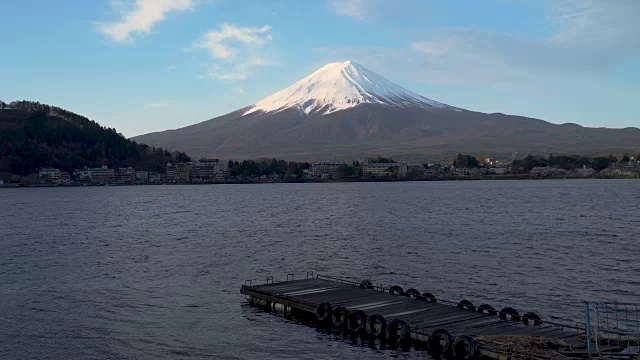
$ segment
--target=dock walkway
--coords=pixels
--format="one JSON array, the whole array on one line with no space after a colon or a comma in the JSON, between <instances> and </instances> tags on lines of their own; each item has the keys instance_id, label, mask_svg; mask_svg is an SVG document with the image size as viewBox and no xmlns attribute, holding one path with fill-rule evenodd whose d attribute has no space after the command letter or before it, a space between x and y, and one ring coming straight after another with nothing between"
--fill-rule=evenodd
<instances>
[{"instance_id":1,"label":"dock walkway","mask_svg":"<svg viewBox=\"0 0 640 360\"><path fill-rule=\"evenodd\" d=\"M241 293L247 295L254 304L282 309L286 312L301 312L308 315L316 314L319 320L325 317L324 311L329 311L327 323L344 324L345 332L352 327L349 321L354 321L351 315L357 312L366 313L367 323L353 325L365 333L388 340L408 340L412 343L422 343L434 350L449 351L457 352L459 358L477 358L481 352L484 357L500 359L498 345L507 338L530 339L547 339L566 354L585 346L584 329L573 328L540 320L535 314L527 313L531 318L503 309L506 313L486 307L483 311L469 302L450 303L414 292L397 288L393 291L367 283L358 284L347 280L319 276L306 279L252 286L248 284L241 287ZM385 331L388 326L393 327L390 334ZM372 318L377 322L371 325Z\"/></svg>"}]
</instances>

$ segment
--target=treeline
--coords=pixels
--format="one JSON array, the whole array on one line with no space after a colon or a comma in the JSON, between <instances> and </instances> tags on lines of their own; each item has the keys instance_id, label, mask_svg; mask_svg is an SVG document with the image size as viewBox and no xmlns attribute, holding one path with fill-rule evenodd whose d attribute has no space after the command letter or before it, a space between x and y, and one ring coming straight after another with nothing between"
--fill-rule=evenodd
<instances>
[{"instance_id":1,"label":"treeline","mask_svg":"<svg viewBox=\"0 0 640 360\"><path fill-rule=\"evenodd\" d=\"M189 157L183 153L171 153L161 148L155 148L129 140L112 128L104 127L95 122L84 117L63 109L29 101L7 103L0 102L0 122L12 112L11 116L15 118L16 114L24 116L23 127L0 130L0 170L18 175L25 175L36 172L42 167L53 167L65 171L71 171L78 168L106 166L117 168L130 166L140 170L163 172L168 161L189 161Z\"/></svg>"},{"instance_id":2,"label":"treeline","mask_svg":"<svg viewBox=\"0 0 640 360\"><path fill-rule=\"evenodd\" d=\"M612 155L607 156L589 157L577 155L572 156L568 155L553 155L551 154L547 157L529 155L524 158L514 160L512 164L512 172L517 173L529 173L533 168L540 167L549 167L560 168L568 171L581 168L591 168L596 171L600 171L607 168L612 165L618 163L619 159ZM625 155L619 160L628 162L630 158L628 155Z\"/></svg>"},{"instance_id":3,"label":"treeline","mask_svg":"<svg viewBox=\"0 0 640 360\"><path fill-rule=\"evenodd\" d=\"M555 155L551 154L547 157L532 155L531 154L521 159L515 159L511 164L512 172L517 173L529 173L533 168L540 167L550 167L563 169L568 171L581 168L591 168L597 171L605 169L619 162L627 162L631 159L628 154L623 155L620 159L613 155L605 156L597 156L591 157L579 155ZM478 168L487 166L485 162L485 157L476 158L475 156L467 154L458 154L452 163L455 167Z\"/></svg>"},{"instance_id":4,"label":"treeline","mask_svg":"<svg viewBox=\"0 0 640 360\"><path fill-rule=\"evenodd\" d=\"M298 162L264 158L256 160L249 160L237 161L229 160L228 163L229 176L235 176L254 177L276 173L280 176L294 174L299 177L303 175L305 169L310 169L311 165L307 162Z\"/></svg>"},{"instance_id":5,"label":"treeline","mask_svg":"<svg viewBox=\"0 0 640 360\"><path fill-rule=\"evenodd\" d=\"M237 161L229 160L227 164L230 176L234 177L241 176L250 178L259 176L276 174L280 177L294 175L299 178L304 175L304 170L311 169L311 163L307 162L300 162L280 160L276 159L263 158L256 160L249 160ZM337 177L354 177L362 175L361 165L357 160L350 164L344 164L337 170Z\"/></svg>"}]
</instances>

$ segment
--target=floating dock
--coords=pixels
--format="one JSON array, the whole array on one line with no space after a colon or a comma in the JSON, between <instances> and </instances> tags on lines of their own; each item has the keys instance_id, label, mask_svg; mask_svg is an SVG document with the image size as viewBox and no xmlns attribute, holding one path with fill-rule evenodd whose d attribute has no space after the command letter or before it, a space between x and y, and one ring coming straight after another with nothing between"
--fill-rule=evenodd
<instances>
[{"instance_id":1,"label":"floating dock","mask_svg":"<svg viewBox=\"0 0 640 360\"><path fill-rule=\"evenodd\" d=\"M394 346L427 350L432 354L447 354L457 359L532 359L583 358L588 357L585 327L565 325L545 321L533 313L520 314L513 308L495 309L488 304L475 305L467 300L453 302L440 299L428 293L421 293L413 289L404 290L396 285L386 289L369 281L357 282L320 275L314 276L311 272L306 279L294 280L293 275L289 275L287 281L274 283L271 276L264 285L252 285L249 280L241 288L241 293L247 296L251 304L277 310L300 317L312 317L318 325L371 340L378 339L386 346Z\"/></svg>"}]
</instances>

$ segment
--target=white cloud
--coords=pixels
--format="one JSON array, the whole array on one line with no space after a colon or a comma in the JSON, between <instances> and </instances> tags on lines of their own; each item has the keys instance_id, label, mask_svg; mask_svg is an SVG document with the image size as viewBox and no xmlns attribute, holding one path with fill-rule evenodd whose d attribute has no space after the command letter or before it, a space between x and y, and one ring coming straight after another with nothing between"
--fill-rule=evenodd
<instances>
[{"instance_id":1,"label":"white cloud","mask_svg":"<svg viewBox=\"0 0 640 360\"><path fill-rule=\"evenodd\" d=\"M238 73L231 73L215 74L214 77L220 80L245 80L249 74L241 72L236 72Z\"/></svg>"},{"instance_id":2,"label":"white cloud","mask_svg":"<svg viewBox=\"0 0 640 360\"><path fill-rule=\"evenodd\" d=\"M148 109L152 109L165 108L169 106L170 105L166 102L163 101L159 102L148 103L143 106Z\"/></svg>"},{"instance_id":3,"label":"white cloud","mask_svg":"<svg viewBox=\"0 0 640 360\"><path fill-rule=\"evenodd\" d=\"M260 47L272 41L271 27L267 25L259 28L253 27L241 27L231 24L223 24L220 30L211 30L204 34L202 38L195 43L193 47L197 49L204 49L209 51L212 58L217 59L226 59L231 57L236 54L238 45L248 47Z\"/></svg>"},{"instance_id":4,"label":"white cloud","mask_svg":"<svg viewBox=\"0 0 640 360\"><path fill-rule=\"evenodd\" d=\"M254 74L259 67L272 66L276 64L264 49L265 45L271 43L273 39L270 26L266 25L259 27L242 27L231 24L223 24L219 30L210 30L194 43L191 49L199 49L206 50L215 62L209 66L205 74L200 78L212 78L229 81L245 80Z\"/></svg>"},{"instance_id":5,"label":"white cloud","mask_svg":"<svg viewBox=\"0 0 640 360\"><path fill-rule=\"evenodd\" d=\"M480 84L512 89L519 87L538 92L549 87L550 83L572 79L599 79L630 57L640 57L640 24L637 20L640 16L640 1L632 0L604 1L560 0L550 0L543 4L548 14L548 28L552 30L546 38L532 38L522 35L501 33L469 28L436 28L426 37L417 37L406 47L360 47L316 49L331 56L332 60L349 59L361 62L391 77L435 84Z\"/></svg>"},{"instance_id":6,"label":"white cloud","mask_svg":"<svg viewBox=\"0 0 640 360\"><path fill-rule=\"evenodd\" d=\"M532 39L520 36L472 29L442 29L434 33L430 38L412 43L410 48L419 53L430 75L435 78L444 74L457 82L508 82L546 78L551 79L577 74L595 77L608 73L612 68L624 62L627 57L640 56L640 25L637 21L640 16L640 2L632 0L586 2L573 0L556 0L548 3L550 25L558 30L554 33L543 39Z\"/></svg>"},{"instance_id":7,"label":"white cloud","mask_svg":"<svg viewBox=\"0 0 640 360\"><path fill-rule=\"evenodd\" d=\"M113 41L119 43L124 43L132 41L132 34L144 34L150 32L155 24L166 19L166 13L193 10L195 0L135 0L132 10L126 11L122 11L122 15L119 21L110 23L101 23L97 24L97 31L101 33ZM119 3L117 7L122 7Z\"/></svg>"},{"instance_id":8,"label":"white cloud","mask_svg":"<svg viewBox=\"0 0 640 360\"><path fill-rule=\"evenodd\" d=\"M216 64L211 64L205 75L201 76L201 78L214 78L220 80L227 80L232 81L241 80L245 80L254 74L257 68L268 66L277 66L276 62L268 60L264 58L256 57L249 57L251 58L244 59L237 64L232 63Z\"/></svg>"},{"instance_id":9,"label":"white cloud","mask_svg":"<svg viewBox=\"0 0 640 360\"><path fill-rule=\"evenodd\" d=\"M177 66L175 66L171 65L173 66L168 66L167 69L169 71L173 71L177 69Z\"/></svg>"},{"instance_id":10,"label":"white cloud","mask_svg":"<svg viewBox=\"0 0 640 360\"><path fill-rule=\"evenodd\" d=\"M371 18L371 14L369 6L370 4L370 0L332 0L331 5L334 9L337 15L350 17L358 21L362 21L367 20Z\"/></svg>"}]
</instances>

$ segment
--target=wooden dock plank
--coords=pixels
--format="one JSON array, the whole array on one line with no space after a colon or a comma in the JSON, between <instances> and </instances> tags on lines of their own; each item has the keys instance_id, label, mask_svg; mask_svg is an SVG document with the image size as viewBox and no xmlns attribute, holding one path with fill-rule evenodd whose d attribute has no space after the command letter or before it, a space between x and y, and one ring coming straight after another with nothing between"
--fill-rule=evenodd
<instances>
[{"instance_id":1,"label":"wooden dock plank","mask_svg":"<svg viewBox=\"0 0 640 360\"><path fill-rule=\"evenodd\" d=\"M450 328L454 324L465 323L465 322L477 319L482 316L479 314L472 314L462 314L453 316L445 317L429 320L421 321L418 326L435 329L438 328Z\"/></svg>"},{"instance_id":2,"label":"wooden dock plank","mask_svg":"<svg viewBox=\"0 0 640 360\"><path fill-rule=\"evenodd\" d=\"M344 306L351 310L363 310L367 315L380 314L389 322L394 319L404 320L413 329L426 334L438 328L445 329L453 335L463 335L488 337L509 336L532 336L566 340L576 344L579 334L575 329L571 330L544 323L540 325L525 325L522 321L504 320L495 315L483 314L470 310L458 308L451 304L435 303L381 291L361 288L354 284L318 278L311 278L292 281L251 286L243 286L241 291L247 295L313 313L318 305L324 302L330 303L333 307Z\"/></svg>"},{"instance_id":3,"label":"wooden dock plank","mask_svg":"<svg viewBox=\"0 0 640 360\"><path fill-rule=\"evenodd\" d=\"M279 292L287 289L294 288L309 288L320 285L331 286L339 285L341 286L346 284L332 282L320 279L313 278L313 279L292 280L294 281L276 283L256 285L255 288L268 289L272 291Z\"/></svg>"},{"instance_id":4,"label":"wooden dock plank","mask_svg":"<svg viewBox=\"0 0 640 360\"><path fill-rule=\"evenodd\" d=\"M325 302L331 303L333 307L340 306L345 306L370 303L376 301L380 302L385 301L395 301L399 299L395 298L390 298L383 293L379 293L374 296L368 291L364 289L334 289L336 290L317 293L311 293L299 296L302 300L319 304ZM363 290L361 291L353 291L355 290Z\"/></svg>"}]
</instances>

